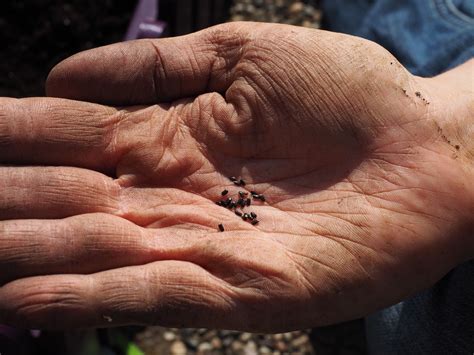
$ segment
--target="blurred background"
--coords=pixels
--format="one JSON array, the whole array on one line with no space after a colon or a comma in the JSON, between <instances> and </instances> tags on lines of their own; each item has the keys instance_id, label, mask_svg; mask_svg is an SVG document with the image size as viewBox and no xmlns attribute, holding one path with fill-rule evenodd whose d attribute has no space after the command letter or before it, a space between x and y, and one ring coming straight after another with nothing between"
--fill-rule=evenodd
<instances>
[{"instance_id":1,"label":"blurred background","mask_svg":"<svg viewBox=\"0 0 474 355\"><path fill-rule=\"evenodd\" d=\"M138 0L3 0L0 9L0 96L18 97L44 96L44 83L48 73L55 64L71 55L80 51L124 40L128 33L128 39L146 35L159 36L172 36L185 34L223 22L234 21L252 21L275 22L315 28L324 27L324 15L321 11L319 0L151 0L157 9L146 9L147 18L143 18L137 10ZM170 354L174 355L195 354L203 355L226 354L248 355L267 354L279 355L290 354L359 355L366 354L364 330L362 319L351 322L322 328L279 334L255 334L204 329L175 329L156 327L134 327L61 333L48 332L34 333L18 330L0 331L0 354L57 355L94 355L98 354L117 355L153 355Z\"/></svg>"}]
</instances>

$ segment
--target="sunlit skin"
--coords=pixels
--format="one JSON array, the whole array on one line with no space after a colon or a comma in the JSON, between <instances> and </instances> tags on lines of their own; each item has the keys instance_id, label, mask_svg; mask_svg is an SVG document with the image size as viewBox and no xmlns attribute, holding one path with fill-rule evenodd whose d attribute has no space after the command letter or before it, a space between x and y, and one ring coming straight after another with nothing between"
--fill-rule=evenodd
<instances>
[{"instance_id":1,"label":"sunlit skin","mask_svg":"<svg viewBox=\"0 0 474 355\"><path fill-rule=\"evenodd\" d=\"M60 328L140 324L237 329L260 332L277 332L329 324L367 315L432 285L455 266L474 257L474 115L473 60L450 72L431 79L415 77L381 46L355 37L282 25L238 23L223 25L180 38L127 42L80 53L55 67L47 80L47 95L60 98L0 99L0 280L0 323L36 328ZM216 204L225 188L234 199L240 190L264 193L267 202L255 201L243 210L256 212L261 223L254 226ZM245 188L234 186L228 176L245 179Z\"/></svg>"}]
</instances>

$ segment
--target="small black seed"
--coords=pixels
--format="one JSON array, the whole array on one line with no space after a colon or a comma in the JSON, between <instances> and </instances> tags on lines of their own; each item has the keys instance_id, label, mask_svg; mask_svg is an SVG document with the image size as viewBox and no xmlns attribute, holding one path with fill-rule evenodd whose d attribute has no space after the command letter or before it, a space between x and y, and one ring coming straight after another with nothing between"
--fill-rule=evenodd
<instances>
[{"instance_id":1,"label":"small black seed","mask_svg":"<svg viewBox=\"0 0 474 355\"><path fill-rule=\"evenodd\" d=\"M226 189L222 191L221 194L223 196L227 195L228 193L228 189L227 191Z\"/></svg>"},{"instance_id":2,"label":"small black seed","mask_svg":"<svg viewBox=\"0 0 474 355\"><path fill-rule=\"evenodd\" d=\"M266 200L264 196L264 195L261 194L260 196L260 200L263 202L267 201Z\"/></svg>"},{"instance_id":3,"label":"small black seed","mask_svg":"<svg viewBox=\"0 0 474 355\"><path fill-rule=\"evenodd\" d=\"M246 202L246 206L250 206L251 204L251 199L249 198L247 198Z\"/></svg>"},{"instance_id":4,"label":"small black seed","mask_svg":"<svg viewBox=\"0 0 474 355\"><path fill-rule=\"evenodd\" d=\"M228 178L233 182L237 180L236 177L232 176Z\"/></svg>"},{"instance_id":5,"label":"small black seed","mask_svg":"<svg viewBox=\"0 0 474 355\"><path fill-rule=\"evenodd\" d=\"M256 225L260 222L256 219L255 219L251 222L252 225Z\"/></svg>"},{"instance_id":6,"label":"small black seed","mask_svg":"<svg viewBox=\"0 0 474 355\"><path fill-rule=\"evenodd\" d=\"M254 191L250 191L251 194L254 195L258 195L258 193Z\"/></svg>"},{"instance_id":7,"label":"small black seed","mask_svg":"<svg viewBox=\"0 0 474 355\"><path fill-rule=\"evenodd\" d=\"M244 207L245 205L245 200L241 198L237 201L237 203L240 207Z\"/></svg>"},{"instance_id":8,"label":"small black seed","mask_svg":"<svg viewBox=\"0 0 474 355\"><path fill-rule=\"evenodd\" d=\"M231 202L228 207L231 209L233 209L237 207L237 204L235 202Z\"/></svg>"},{"instance_id":9,"label":"small black seed","mask_svg":"<svg viewBox=\"0 0 474 355\"><path fill-rule=\"evenodd\" d=\"M240 191L238 192L240 197L243 198L247 196L248 194L249 193L242 191Z\"/></svg>"},{"instance_id":10,"label":"small black seed","mask_svg":"<svg viewBox=\"0 0 474 355\"><path fill-rule=\"evenodd\" d=\"M241 186L245 186L246 184L246 182L242 179L241 178L239 182Z\"/></svg>"},{"instance_id":11,"label":"small black seed","mask_svg":"<svg viewBox=\"0 0 474 355\"><path fill-rule=\"evenodd\" d=\"M235 214L240 217L242 217L242 212L238 211L235 211Z\"/></svg>"},{"instance_id":12,"label":"small black seed","mask_svg":"<svg viewBox=\"0 0 474 355\"><path fill-rule=\"evenodd\" d=\"M216 202L215 202L218 206L222 206L222 201L218 201Z\"/></svg>"},{"instance_id":13,"label":"small black seed","mask_svg":"<svg viewBox=\"0 0 474 355\"><path fill-rule=\"evenodd\" d=\"M223 232L225 230L223 224L219 224L218 227L220 232Z\"/></svg>"},{"instance_id":14,"label":"small black seed","mask_svg":"<svg viewBox=\"0 0 474 355\"><path fill-rule=\"evenodd\" d=\"M234 185L238 186L242 186L241 185L239 181L233 181Z\"/></svg>"},{"instance_id":15,"label":"small black seed","mask_svg":"<svg viewBox=\"0 0 474 355\"><path fill-rule=\"evenodd\" d=\"M222 206L225 207L229 207L232 202L232 198L228 198L227 200L223 200Z\"/></svg>"},{"instance_id":16,"label":"small black seed","mask_svg":"<svg viewBox=\"0 0 474 355\"><path fill-rule=\"evenodd\" d=\"M252 218L253 219L254 219L258 216L253 212L251 212L250 215Z\"/></svg>"}]
</instances>

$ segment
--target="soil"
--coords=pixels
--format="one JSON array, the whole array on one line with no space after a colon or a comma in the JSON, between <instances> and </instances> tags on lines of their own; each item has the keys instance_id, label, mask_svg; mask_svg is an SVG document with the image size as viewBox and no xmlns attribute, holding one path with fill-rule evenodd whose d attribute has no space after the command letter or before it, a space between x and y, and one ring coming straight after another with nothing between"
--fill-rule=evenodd
<instances>
[{"instance_id":1,"label":"soil","mask_svg":"<svg viewBox=\"0 0 474 355\"><path fill-rule=\"evenodd\" d=\"M0 96L20 97L44 95L44 83L48 73L55 64L73 54L83 50L115 42L122 40L135 5L137 1L131 0L28 0L2 1L0 12L0 42L2 46L0 53Z\"/></svg>"}]
</instances>

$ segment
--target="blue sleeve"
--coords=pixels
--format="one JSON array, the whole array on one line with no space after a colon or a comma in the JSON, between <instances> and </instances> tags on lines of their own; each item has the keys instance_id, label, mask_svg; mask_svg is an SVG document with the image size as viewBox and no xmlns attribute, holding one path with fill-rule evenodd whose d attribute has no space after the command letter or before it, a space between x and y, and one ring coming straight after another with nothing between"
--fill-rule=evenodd
<instances>
[{"instance_id":1,"label":"blue sleeve","mask_svg":"<svg viewBox=\"0 0 474 355\"><path fill-rule=\"evenodd\" d=\"M458 65L474 57L474 0L325 0L323 4L326 26L331 30L355 35L375 41L391 52L414 74L424 76L433 76Z\"/></svg>"}]
</instances>

